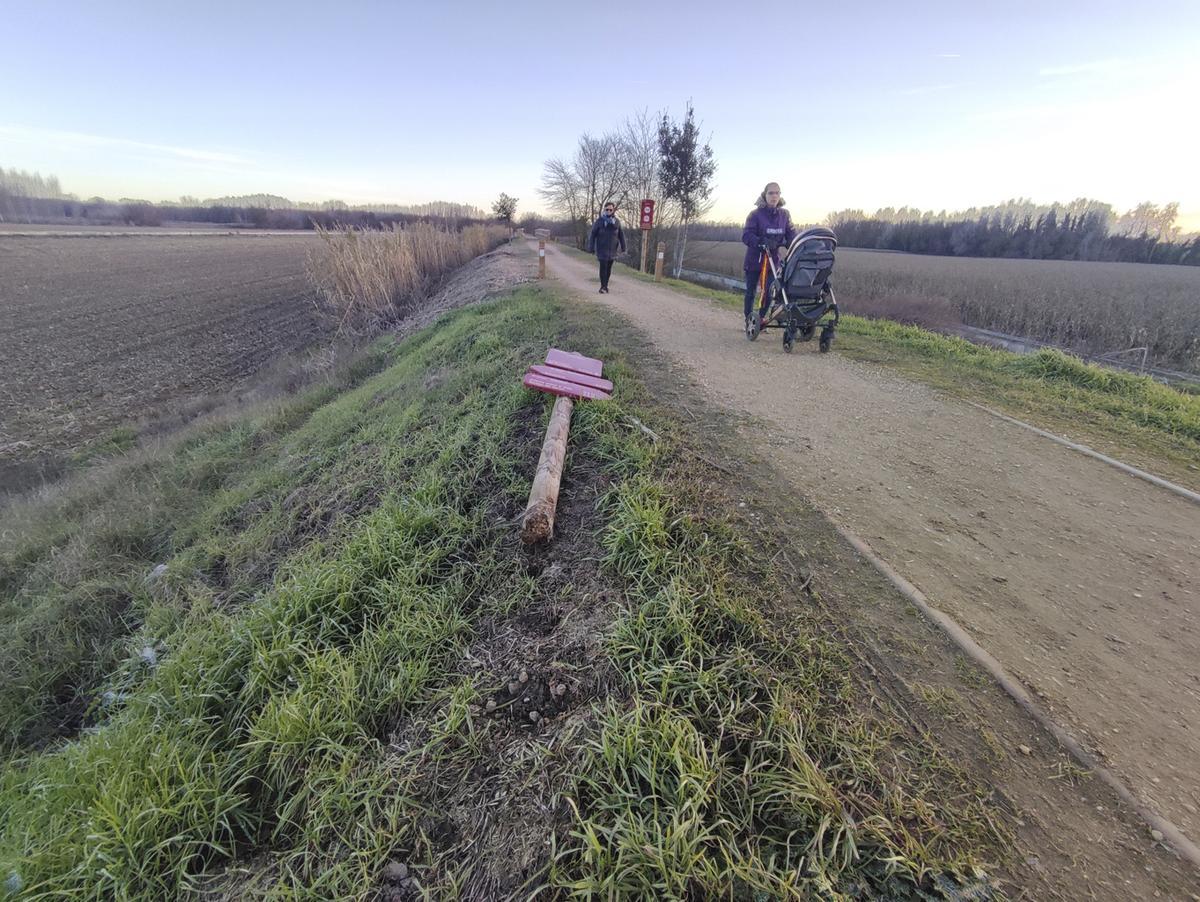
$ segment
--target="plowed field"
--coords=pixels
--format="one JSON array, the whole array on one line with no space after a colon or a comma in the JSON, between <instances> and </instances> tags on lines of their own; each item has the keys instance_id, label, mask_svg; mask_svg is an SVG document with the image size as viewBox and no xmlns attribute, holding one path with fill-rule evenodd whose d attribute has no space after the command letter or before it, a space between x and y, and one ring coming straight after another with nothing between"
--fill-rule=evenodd
<instances>
[{"instance_id":1,"label":"plowed field","mask_svg":"<svg viewBox=\"0 0 1200 902\"><path fill-rule=\"evenodd\" d=\"M56 468L60 461L121 426L157 417L238 385L274 359L311 344L325 329L315 312L304 274L305 251L317 240L310 234L257 236L243 235L72 237L0 235L0 486L11 488Z\"/></svg>"}]
</instances>

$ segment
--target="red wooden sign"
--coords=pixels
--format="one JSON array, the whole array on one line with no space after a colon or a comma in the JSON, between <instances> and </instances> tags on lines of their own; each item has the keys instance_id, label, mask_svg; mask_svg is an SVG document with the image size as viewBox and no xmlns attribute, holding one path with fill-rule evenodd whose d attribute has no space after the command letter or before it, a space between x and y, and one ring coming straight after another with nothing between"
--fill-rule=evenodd
<instances>
[{"instance_id":1,"label":"red wooden sign","mask_svg":"<svg viewBox=\"0 0 1200 902\"><path fill-rule=\"evenodd\" d=\"M653 226L655 201L650 199L645 199L640 202L640 228L643 230L650 230Z\"/></svg>"},{"instance_id":2,"label":"red wooden sign","mask_svg":"<svg viewBox=\"0 0 1200 902\"><path fill-rule=\"evenodd\" d=\"M612 382L601 377L603 365L602 361L573 352L552 348L547 351L546 365L538 364L531 365L524 377L523 384L527 387L570 398L597 400L611 399Z\"/></svg>"},{"instance_id":3,"label":"red wooden sign","mask_svg":"<svg viewBox=\"0 0 1200 902\"><path fill-rule=\"evenodd\" d=\"M601 377L603 364L600 360L572 352L552 348L547 351L545 363L549 365L595 377Z\"/></svg>"},{"instance_id":4,"label":"red wooden sign","mask_svg":"<svg viewBox=\"0 0 1200 902\"><path fill-rule=\"evenodd\" d=\"M534 364L529 367L529 372L542 376L567 381L586 386L602 391L611 393L613 389L613 383L606 379L594 377L547 365Z\"/></svg>"},{"instance_id":5,"label":"red wooden sign","mask_svg":"<svg viewBox=\"0 0 1200 902\"><path fill-rule=\"evenodd\" d=\"M556 395L579 399L606 400L612 398L607 392L591 387L545 376L532 372L527 372L522 383L527 387L547 392Z\"/></svg>"}]
</instances>

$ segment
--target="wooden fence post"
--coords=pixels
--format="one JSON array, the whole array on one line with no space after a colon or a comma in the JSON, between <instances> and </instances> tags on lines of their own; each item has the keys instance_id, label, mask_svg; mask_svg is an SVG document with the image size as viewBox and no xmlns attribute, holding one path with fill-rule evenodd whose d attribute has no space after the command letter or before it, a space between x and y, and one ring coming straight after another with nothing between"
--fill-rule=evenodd
<instances>
[{"instance_id":1,"label":"wooden fence post","mask_svg":"<svg viewBox=\"0 0 1200 902\"><path fill-rule=\"evenodd\" d=\"M538 252L539 256L539 263L538 280L545 279L546 273L545 256L546 258L546 243L544 238L539 240L539 248Z\"/></svg>"},{"instance_id":2,"label":"wooden fence post","mask_svg":"<svg viewBox=\"0 0 1200 902\"><path fill-rule=\"evenodd\" d=\"M655 276L654 278L656 282L661 282L663 277L663 272L665 252L666 245L665 242L659 241L657 247L655 267Z\"/></svg>"}]
</instances>

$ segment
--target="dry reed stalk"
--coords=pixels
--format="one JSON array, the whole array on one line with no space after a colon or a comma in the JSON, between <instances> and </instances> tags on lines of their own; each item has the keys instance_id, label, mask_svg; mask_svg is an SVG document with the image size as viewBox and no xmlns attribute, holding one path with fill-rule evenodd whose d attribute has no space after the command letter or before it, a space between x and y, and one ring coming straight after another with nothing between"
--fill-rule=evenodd
<instances>
[{"instance_id":1,"label":"dry reed stalk","mask_svg":"<svg viewBox=\"0 0 1200 902\"><path fill-rule=\"evenodd\" d=\"M377 328L402 317L447 273L502 243L509 236L505 228L473 225L457 231L420 223L412 225L369 231L338 227L330 229L316 228L323 244L317 250L308 252L307 264L309 279L317 290L319 306L339 318L340 328L350 323L360 328Z\"/></svg>"}]
</instances>

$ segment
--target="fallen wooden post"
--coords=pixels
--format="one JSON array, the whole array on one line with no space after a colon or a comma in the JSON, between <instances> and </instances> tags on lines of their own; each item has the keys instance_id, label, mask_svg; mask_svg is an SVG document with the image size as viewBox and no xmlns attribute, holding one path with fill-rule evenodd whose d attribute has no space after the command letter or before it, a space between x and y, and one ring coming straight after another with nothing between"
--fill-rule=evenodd
<instances>
[{"instance_id":1,"label":"fallen wooden post","mask_svg":"<svg viewBox=\"0 0 1200 902\"><path fill-rule=\"evenodd\" d=\"M567 439L573 403L571 397L559 396L554 404L522 524L522 539L527 545L551 538L565 456Z\"/></svg>"},{"instance_id":2,"label":"fallen wooden post","mask_svg":"<svg viewBox=\"0 0 1200 902\"><path fill-rule=\"evenodd\" d=\"M558 395L554 404L526 509L522 519L521 538L528 545L551 538L565 458L570 419L575 399L605 400L611 397L612 383L600 377L603 365L601 361L556 349L549 349L545 365L532 365L524 376L523 385Z\"/></svg>"}]
</instances>

